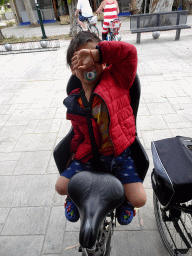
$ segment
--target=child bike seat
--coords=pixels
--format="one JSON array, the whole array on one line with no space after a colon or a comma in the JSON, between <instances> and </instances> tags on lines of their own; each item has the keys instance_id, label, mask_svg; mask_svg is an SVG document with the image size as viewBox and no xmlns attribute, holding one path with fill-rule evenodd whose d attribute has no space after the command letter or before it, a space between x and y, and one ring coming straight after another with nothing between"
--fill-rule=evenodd
<instances>
[{"instance_id":1,"label":"child bike seat","mask_svg":"<svg viewBox=\"0 0 192 256\"><path fill-rule=\"evenodd\" d=\"M80 228L79 239L80 243L83 248L90 248L94 247L99 229L106 215L116 208L121 205L124 199L124 187L118 179L112 175L107 173L98 173L86 171L81 172L76 174L70 179L68 186L68 193L72 200L76 205L79 211L80 215L81 224Z\"/></svg>"},{"instance_id":2,"label":"child bike seat","mask_svg":"<svg viewBox=\"0 0 192 256\"><path fill-rule=\"evenodd\" d=\"M58 170L60 174L65 170L66 166L67 163L70 157L70 143L73 136L73 128L71 128L69 132L59 143L54 150L53 154ZM134 142L131 146L132 157L135 163L137 170L138 174L142 181L144 181L149 165L149 159L144 148L143 147L140 141L138 136L136 136L136 138ZM131 104L135 118L135 123L136 121L139 104L141 90L141 86L140 82L139 77L140 76L136 75L134 82L130 90L131 102ZM81 82L80 81L76 76L72 75L71 76L67 85L67 95L69 95L73 90L78 88L82 88Z\"/></svg>"}]
</instances>

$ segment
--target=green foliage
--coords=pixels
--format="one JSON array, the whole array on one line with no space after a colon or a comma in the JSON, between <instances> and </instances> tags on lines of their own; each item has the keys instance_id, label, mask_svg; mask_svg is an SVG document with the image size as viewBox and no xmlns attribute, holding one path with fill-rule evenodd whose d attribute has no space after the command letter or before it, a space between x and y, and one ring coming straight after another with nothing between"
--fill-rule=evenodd
<instances>
[{"instance_id":1,"label":"green foliage","mask_svg":"<svg viewBox=\"0 0 192 256\"><path fill-rule=\"evenodd\" d=\"M0 0L0 6L1 6L5 4L5 0Z\"/></svg>"},{"instance_id":2,"label":"green foliage","mask_svg":"<svg viewBox=\"0 0 192 256\"><path fill-rule=\"evenodd\" d=\"M0 0L0 6L7 5L5 4L9 3L9 0Z\"/></svg>"}]
</instances>

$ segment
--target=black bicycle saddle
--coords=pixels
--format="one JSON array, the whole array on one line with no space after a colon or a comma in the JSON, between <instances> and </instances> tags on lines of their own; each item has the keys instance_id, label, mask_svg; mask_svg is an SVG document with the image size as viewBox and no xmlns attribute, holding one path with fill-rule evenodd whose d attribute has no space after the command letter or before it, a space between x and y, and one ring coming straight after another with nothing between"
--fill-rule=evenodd
<instances>
[{"instance_id":1,"label":"black bicycle saddle","mask_svg":"<svg viewBox=\"0 0 192 256\"><path fill-rule=\"evenodd\" d=\"M80 228L79 239L80 243L83 248L92 248L95 244L97 235L100 227L106 215L120 205L121 205L124 199L124 187L118 179L112 175L107 173L98 173L86 171L81 172L76 174L70 179L68 186L68 193L72 200L76 205L79 211L81 223Z\"/></svg>"}]
</instances>

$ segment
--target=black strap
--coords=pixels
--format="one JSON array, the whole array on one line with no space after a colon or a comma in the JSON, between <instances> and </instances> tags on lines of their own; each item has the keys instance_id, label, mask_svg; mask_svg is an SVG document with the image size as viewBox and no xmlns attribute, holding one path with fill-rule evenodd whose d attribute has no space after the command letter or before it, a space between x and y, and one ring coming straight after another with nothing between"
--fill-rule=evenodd
<instances>
[{"instance_id":1,"label":"black strap","mask_svg":"<svg viewBox=\"0 0 192 256\"><path fill-rule=\"evenodd\" d=\"M95 138L92 125L92 120L90 119L94 118L92 116L92 110L90 104L87 99L83 90L82 91L80 94L80 96L82 100L83 106L84 106L87 119L88 125L89 134L91 142L93 154L93 158L94 162L99 160L97 159L100 158L100 153L99 153L95 139ZM98 166L98 161L97 164Z\"/></svg>"}]
</instances>

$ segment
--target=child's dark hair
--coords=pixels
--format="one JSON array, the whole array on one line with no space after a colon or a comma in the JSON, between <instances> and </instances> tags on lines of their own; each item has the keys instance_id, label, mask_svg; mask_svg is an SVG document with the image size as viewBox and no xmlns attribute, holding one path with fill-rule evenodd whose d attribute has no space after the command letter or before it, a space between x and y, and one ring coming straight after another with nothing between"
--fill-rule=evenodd
<instances>
[{"instance_id":1,"label":"child's dark hair","mask_svg":"<svg viewBox=\"0 0 192 256\"><path fill-rule=\"evenodd\" d=\"M71 65L71 60L74 54L80 46L81 46L89 42L94 42L99 43L101 41L100 38L95 35L95 34L88 31L81 31L83 32L79 32L71 41L67 51L67 63L70 67Z\"/></svg>"}]
</instances>

